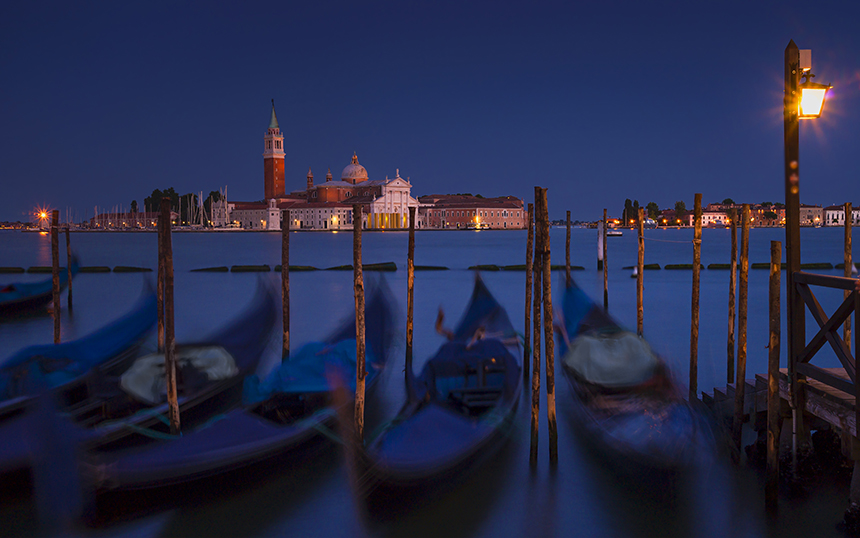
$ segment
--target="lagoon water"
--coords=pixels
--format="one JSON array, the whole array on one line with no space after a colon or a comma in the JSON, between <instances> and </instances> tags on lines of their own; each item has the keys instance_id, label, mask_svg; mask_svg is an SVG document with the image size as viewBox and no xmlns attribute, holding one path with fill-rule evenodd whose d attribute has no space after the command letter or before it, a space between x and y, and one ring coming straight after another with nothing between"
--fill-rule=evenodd
<instances>
[{"instance_id":1,"label":"lagoon water","mask_svg":"<svg viewBox=\"0 0 860 538\"><path fill-rule=\"evenodd\" d=\"M523 400L511 440L497 457L444 493L424 500L384 522L361 514L340 450L334 445L247 482L215 483L129 518L83 529L82 535L187 536L555 536L842 536L835 527L848 503L845 477L823 482L805 497L782 497L780 520L769 524L763 516L763 481L758 472L745 466L736 469L722 457L675 493L623 488L582 450L565 419L568 389L558 376L559 464L553 471L547 463L546 402L542 402L540 461L534 472L528 466L530 405ZM203 233L179 232L173 234L177 341L198 340L239 313L262 278L277 286L280 273L198 273L191 269L219 266L280 263L280 233ZM478 264L514 265L524 263L526 231L424 231L416 233L415 264L447 266L449 271L418 271L415 279L414 356L417 370L443 341L433 328L438 308L444 308L447 326L453 325L468 301L474 276L467 267ZM666 358L683 385L688 381L692 272L688 270L653 270L645 272L644 331L652 346ZM293 347L325 336L353 307L352 271L312 271L291 273L291 336ZM94 330L127 310L155 273L80 273L73 281L74 311L62 310L62 339L71 340ZM726 384L728 270L702 270L698 390ZM155 233L110 233L72 233L72 247L83 265L157 267ZM626 326L636 328L636 280L629 277L638 253L635 231L625 230L622 237L609 238L609 311ZM352 263L352 233L292 233L290 263L325 268ZM750 270L747 378L766 371L768 270ZM405 327L407 233L377 232L363 235L363 262L396 262L398 271L383 274L397 298ZM50 265L50 238L36 233L1 231L0 266ZM579 285L597 301L603 300L603 271L596 271L596 230L573 229L570 262L586 268L572 273ZM671 264L692 263L692 230L646 230L645 263ZM27 345L52 341L52 318L45 316L0 324L0 348L4 357ZM524 271L499 271L481 275L519 328L524 327ZM840 263L843 257L842 228L802 229L802 261ZM372 420L383 421L394 415L403 400L403 340L401 336ZM33 507L26 502L0 505L0 536L37 534ZM729 230L703 230L702 264L728 263L730 254ZM752 229L750 236L750 263L770 261L770 241L784 241L784 229ZM564 264L565 229L552 228L553 264ZM828 313L841 301L841 292L821 292L819 299ZM277 329L262 371L278 361L279 335ZM824 367L838 365L832 353L825 348L814 361ZM0 275L0 283L45 278L41 275ZM558 298L563 274L555 271L553 285ZM365 272L366 288L380 274ZM840 276L843 270L815 271Z\"/></svg>"}]
</instances>

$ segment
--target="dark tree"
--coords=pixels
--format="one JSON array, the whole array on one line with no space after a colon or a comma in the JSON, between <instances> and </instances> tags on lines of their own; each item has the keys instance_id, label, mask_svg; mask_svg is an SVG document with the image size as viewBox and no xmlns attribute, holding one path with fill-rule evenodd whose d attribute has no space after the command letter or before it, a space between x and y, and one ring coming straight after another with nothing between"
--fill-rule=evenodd
<instances>
[{"instance_id":1,"label":"dark tree","mask_svg":"<svg viewBox=\"0 0 860 538\"><path fill-rule=\"evenodd\" d=\"M631 218L634 222L634 224L638 225L639 213L640 206L638 200L634 200L633 205Z\"/></svg>"},{"instance_id":2,"label":"dark tree","mask_svg":"<svg viewBox=\"0 0 860 538\"><path fill-rule=\"evenodd\" d=\"M675 214L676 224L681 224L683 226L687 212L686 206L684 201L676 201L674 209L675 209Z\"/></svg>"},{"instance_id":3,"label":"dark tree","mask_svg":"<svg viewBox=\"0 0 860 538\"><path fill-rule=\"evenodd\" d=\"M624 203L624 209L622 213L622 225L627 227L629 221L632 217L633 211L633 204L630 199L626 199Z\"/></svg>"},{"instance_id":4,"label":"dark tree","mask_svg":"<svg viewBox=\"0 0 860 538\"><path fill-rule=\"evenodd\" d=\"M735 205L735 204L734 200L730 198L727 198L722 201L723 206L724 205Z\"/></svg>"},{"instance_id":5,"label":"dark tree","mask_svg":"<svg viewBox=\"0 0 860 538\"><path fill-rule=\"evenodd\" d=\"M132 214L134 214L138 212L138 204L136 200L132 200L130 206L130 210Z\"/></svg>"},{"instance_id":6,"label":"dark tree","mask_svg":"<svg viewBox=\"0 0 860 538\"><path fill-rule=\"evenodd\" d=\"M657 220L660 214L660 210L658 205L654 202L650 202L645 206L646 212L648 217L652 219Z\"/></svg>"}]
</instances>

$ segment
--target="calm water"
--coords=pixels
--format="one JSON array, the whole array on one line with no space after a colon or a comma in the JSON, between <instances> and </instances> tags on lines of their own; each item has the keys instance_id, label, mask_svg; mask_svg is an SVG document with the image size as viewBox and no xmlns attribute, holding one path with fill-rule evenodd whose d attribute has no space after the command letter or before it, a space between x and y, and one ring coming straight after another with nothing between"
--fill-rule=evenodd
<instances>
[{"instance_id":1,"label":"calm water","mask_svg":"<svg viewBox=\"0 0 860 538\"><path fill-rule=\"evenodd\" d=\"M179 500L149 515L82 532L86 535L222 536L566 536L577 533L589 536L840 536L835 527L848 501L845 481L826 484L806 499L783 500L781 520L772 528L763 520L763 485L757 473L721 462L703 471L676 495L662 496L621 488L581 451L565 420L567 388L558 378L560 466L554 471L547 465L545 424L541 424L541 462L534 473L528 467L528 405L521 405L514 437L498 457L446 494L427 500L393 521L368 520L360 516L339 450L334 447L237 488L234 484ZM177 340L198 339L239 312L262 277L276 283L277 273L190 273L190 269L235 264L279 264L280 234L241 233L174 233ZM416 265L446 265L451 271L415 273L415 369L442 343L433 329L437 309L442 306L452 326L470 297L473 275L467 268L476 264L523 264L526 232L421 232L416 235ZM654 347L668 359L680 381L687 384L692 271L660 270L645 272L645 334ZM323 336L353 308L351 271L318 271L291 273L292 347ZM74 313L62 312L63 340L78 338L127 310L152 274L108 274L79 274L74 281ZM702 271L698 385L701 391L725 384L728 286L728 270ZM72 246L84 265L156 267L156 236L151 233L73 233ZM636 264L636 233L626 230L623 237L609 239L609 311L630 328L636 325L636 282L623 267ZM291 237L291 264L323 268L352 263L352 233L294 233ZM747 377L766 371L768 270L750 270ZM365 263L395 261L399 271L385 274L405 317L407 233L365 233L362 254ZM0 266L50 265L50 238L39 234L4 231L0 233ZM645 263L691 263L692 230L647 230ZM574 229L571 242L572 264L586 267L573 276L592 297L603 298L603 275L596 270L596 230ZM52 320L46 316L0 325L3 356L31 344L52 341ZM515 326L523 327L524 272L484 272L485 281L506 308ZM840 263L843 254L841 229L803 229L802 261ZM378 406L377 421L392 417L403 401L401 341ZM702 264L729 262L729 230L703 230ZM758 229L751 231L750 262L769 262L771 240L785 241L783 229ZM11 533L33 533L31 505L0 507L0 519L18 523ZM553 263L564 263L565 229L552 229ZM820 296L824 308L831 312L841 297L841 292ZM274 338L263 370L278 361L279 342ZM2 275L2 282L41 278L37 275ZM836 359L824 350L818 364L835 367ZM0 536L11 530L0 525ZM377 276L366 272L367 283Z\"/></svg>"}]
</instances>

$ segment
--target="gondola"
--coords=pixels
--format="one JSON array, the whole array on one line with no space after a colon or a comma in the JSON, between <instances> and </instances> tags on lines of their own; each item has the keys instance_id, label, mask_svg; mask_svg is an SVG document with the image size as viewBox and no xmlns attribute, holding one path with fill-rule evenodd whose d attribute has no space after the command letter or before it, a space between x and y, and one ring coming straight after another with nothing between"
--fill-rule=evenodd
<instances>
[{"instance_id":1,"label":"gondola","mask_svg":"<svg viewBox=\"0 0 860 538\"><path fill-rule=\"evenodd\" d=\"M570 417L579 439L611 470L627 478L670 478L708 459L714 448L713 430L703 414L683 398L683 392L673 377L666 363L651 348L646 340L623 328L572 281L563 294L561 323L556 323L563 374L571 389L572 397Z\"/></svg>"},{"instance_id":2,"label":"gondola","mask_svg":"<svg viewBox=\"0 0 860 538\"><path fill-rule=\"evenodd\" d=\"M53 390L62 406L74 406L87 398L87 385L90 380L126 368L130 363L144 339L150 334L156 322L156 299L152 287L148 286L136 303L127 314L98 330L80 339L58 344L36 345L25 348L0 362L0 421L23 412L36 393L48 389Z\"/></svg>"},{"instance_id":3,"label":"gondola","mask_svg":"<svg viewBox=\"0 0 860 538\"><path fill-rule=\"evenodd\" d=\"M407 370L407 401L393 420L372 440L359 458L368 484L368 491L363 492L372 511L386 503L378 501L399 493L412 494L440 486L476 467L478 463L494 454L507 438L522 388L521 351L518 338L505 310L492 295L480 278L476 277L474 289L466 311L454 330L447 334L448 339L426 363L419 376Z\"/></svg>"},{"instance_id":4,"label":"gondola","mask_svg":"<svg viewBox=\"0 0 860 538\"><path fill-rule=\"evenodd\" d=\"M16 317L44 309L53 298L53 278L49 278L34 282L18 282L0 285L0 319ZM58 272L60 291L64 290L68 285L69 281L68 271L64 268ZM72 278L76 275L79 269L79 264L77 258L72 256L71 269Z\"/></svg>"},{"instance_id":5,"label":"gondola","mask_svg":"<svg viewBox=\"0 0 860 538\"><path fill-rule=\"evenodd\" d=\"M277 303L274 289L261 280L256 293L246 308L231 321L195 342L184 342L176 345L177 391L181 428L193 429L240 404L244 378L255 371L270 342L277 315ZM107 374L90 379L87 397L66 410L74 424L92 431L85 448L98 451L115 450L146 444L170 436L164 367L164 354L155 352L135 358L133 363L119 375Z\"/></svg>"},{"instance_id":6,"label":"gondola","mask_svg":"<svg viewBox=\"0 0 860 538\"><path fill-rule=\"evenodd\" d=\"M96 479L95 487L102 493L124 490L142 490L187 483L254 465L272 463L274 459L289 460L295 452L335 435L337 410L331 395L333 384L341 382L355 390L356 329L354 315L343 321L324 341L307 343L288 357L263 380L251 375L246 379L242 406L225 414L209 424L180 438L148 447L121 451L101 451L92 455L90 462ZM378 386L392 346L394 318L390 293L382 280L372 294L366 308L366 390L370 398Z\"/></svg>"}]
</instances>

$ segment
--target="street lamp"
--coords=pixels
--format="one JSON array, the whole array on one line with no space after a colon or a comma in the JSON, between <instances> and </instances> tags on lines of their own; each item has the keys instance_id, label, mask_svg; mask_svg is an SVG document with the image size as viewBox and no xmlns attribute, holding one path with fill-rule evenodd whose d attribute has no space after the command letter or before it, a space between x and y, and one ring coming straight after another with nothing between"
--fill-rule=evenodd
<instances>
[{"instance_id":1,"label":"street lamp","mask_svg":"<svg viewBox=\"0 0 860 538\"><path fill-rule=\"evenodd\" d=\"M798 387L798 373L796 367L796 359L806 346L805 335L805 309L803 301L795 286L794 275L800 268L799 159L799 119L815 118L820 116L827 90L830 86L815 83L811 80L814 76L811 72L811 50L799 50L792 39L785 49L784 62L785 76L784 111L785 184L786 278L788 345L788 364L791 387ZM803 409L803 391L799 390L793 397L793 407ZM799 432L804 430L799 412L796 426ZM802 75L807 79L801 84Z\"/></svg>"},{"instance_id":2,"label":"street lamp","mask_svg":"<svg viewBox=\"0 0 860 538\"><path fill-rule=\"evenodd\" d=\"M799 104L798 115L798 119L811 119L819 117L823 108L827 92L832 86L813 82L812 80L815 76L810 70L806 70L801 74L805 78L804 82L800 84L801 96Z\"/></svg>"}]
</instances>

